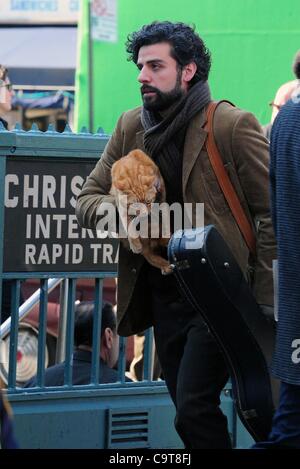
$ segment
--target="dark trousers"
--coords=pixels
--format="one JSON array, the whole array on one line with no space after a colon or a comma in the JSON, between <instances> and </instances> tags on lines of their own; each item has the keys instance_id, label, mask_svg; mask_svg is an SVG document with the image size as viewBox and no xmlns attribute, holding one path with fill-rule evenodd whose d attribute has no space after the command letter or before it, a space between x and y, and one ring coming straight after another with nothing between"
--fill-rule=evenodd
<instances>
[{"instance_id":1,"label":"dark trousers","mask_svg":"<svg viewBox=\"0 0 300 469\"><path fill-rule=\"evenodd\" d=\"M203 449L208 448L231 448L231 443L227 426L227 420L220 408L220 394L229 377L225 363L216 343L201 318L179 294L174 300L174 288L172 301L156 289L152 289L152 301L155 339L158 355L168 389L176 408L175 426L177 431L187 448ZM174 286L178 292L178 287Z\"/></svg>"},{"instance_id":2,"label":"dark trousers","mask_svg":"<svg viewBox=\"0 0 300 469\"><path fill-rule=\"evenodd\" d=\"M300 449L300 386L282 382L280 390L280 401L272 422L272 429L268 441L256 443L253 447L255 449L265 449L288 448Z\"/></svg>"}]
</instances>

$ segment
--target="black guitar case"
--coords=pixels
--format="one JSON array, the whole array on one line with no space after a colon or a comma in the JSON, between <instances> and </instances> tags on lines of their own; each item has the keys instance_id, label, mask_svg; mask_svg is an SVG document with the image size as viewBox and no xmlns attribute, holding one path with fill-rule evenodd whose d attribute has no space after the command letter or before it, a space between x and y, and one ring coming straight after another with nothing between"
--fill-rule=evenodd
<instances>
[{"instance_id":1,"label":"black guitar case","mask_svg":"<svg viewBox=\"0 0 300 469\"><path fill-rule=\"evenodd\" d=\"M274 407L278 400L278 383L275 379L272 384L268 366L271 359L275 341L275 324L273 320L268 318L263 315L250 289L240 268L224 240L213 225L202 228L192 229L176 232L172 237L168 246L168 256L181 289L192 306L200 313L224 354L232 381L233 397L239 417L249 432L257 442L266 439L270 431Z\"/></svg>"}]
</instances>

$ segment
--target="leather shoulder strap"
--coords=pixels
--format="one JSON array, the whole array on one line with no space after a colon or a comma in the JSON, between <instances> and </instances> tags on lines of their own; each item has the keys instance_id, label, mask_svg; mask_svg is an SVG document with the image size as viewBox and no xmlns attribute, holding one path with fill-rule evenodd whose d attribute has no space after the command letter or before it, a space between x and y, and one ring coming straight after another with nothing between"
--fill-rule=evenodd
<instances>
[{"instance_id":1,"label":"leather shoulder strap","mask_svg":"<svg viewBox=\"0 0 300 469\"><path fill-rule=\"evenodd\" d=\"M207 121L204 128L208 133L206 142L206 146L209 159L221 189L247 245L251 253L255 256L256 250L256 241L253 229L242 207L239 199L226 171L214 138L213 131L213 121L215 110L221 102L227 102L233 104L228 101L222 100L224 101L214 101L209 104L207 110Z\"/></svg>"}]
</instances>

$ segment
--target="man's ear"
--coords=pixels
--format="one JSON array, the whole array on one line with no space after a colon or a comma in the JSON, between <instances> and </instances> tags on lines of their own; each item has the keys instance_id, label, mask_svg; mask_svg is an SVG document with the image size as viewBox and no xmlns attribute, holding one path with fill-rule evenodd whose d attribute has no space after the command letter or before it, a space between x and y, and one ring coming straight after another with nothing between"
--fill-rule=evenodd
<instances>
[{"instance_id":1,"label":"man's ear","mask_svg":"<svg viewBox=\"0 0 300 469\"><path fill-rule=\"evenodd\" d=\"M103 339L105 347L110 350L112 348L113 342L113 331L111 330L112 329L108 327L104 329Z\"/></svg>"},{"instance_id":2,"label":"man's ear","mask_svg":"<svg viewBox=\"0 0 300 469\"><path fill-rule=\"evenodd\" d=\"M184 82L188 83L191 81L195 74L197 70L197 66L195 62L192 62L184 66L182 74L182 78Z\"/></svg>"}]
</instances>

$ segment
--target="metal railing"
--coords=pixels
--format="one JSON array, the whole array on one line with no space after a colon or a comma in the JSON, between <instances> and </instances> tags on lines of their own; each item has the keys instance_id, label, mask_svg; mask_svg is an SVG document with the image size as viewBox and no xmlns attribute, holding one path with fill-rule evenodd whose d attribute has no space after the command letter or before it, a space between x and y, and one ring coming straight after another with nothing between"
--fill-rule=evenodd
<instances>
[{"instance_id":1,"label":"metal railing","mask_svg":"<svg viewBox=\"0 0 300 469\"><path fill-rule=\"evenodd\" d=\"M64 384L64 389L72 389L72 372L73 364L72 360L74 345L74 310L75 306L76 278L54 278L46 279L41 277L39 288L19 307L20 292L22 279L13 279L11 287L11 315L0 327L2 353L6 347L6 352L1 354L7 361L0 366L8 371L7 376L2 376L7 383L9 392L22 392L23 383L18 378L18 368L26 367L27 356L19 349L19 325L24 325L23 321L38 304L39 306L39 322L36 330L38 343L36 353L36 385L34 389L45 388L45 365L47 365L47 348L46 344L47 326L48 294L59 285L61 286L60 297L60 312L58 322L58 332L56 344L56 362L65 361ZM100 355L103 290L103 278L99 277L94 280L94 311L98 313L94 315L93 330L93 342L90 386L99 386ZM143 382L153 383L152 377L154 358L153 334L151 328L145 332L144 361ZM127 350L127 338L119 337L118 380L119 384L124 384L126 380ZM34 360L34 355L31 351L30 361ZM18 360L19 353L22 357Z\"/></svg>"},{"instance_id":2,"label":"metal railing","mask_svg":"<svg viewBox=\"0 0 300 469\"><path fill-rule=\"evenodd\" d=\"M18 323L28 315L36 305L37 306L40 302L41 289L37 289L19 308L18 313ZM11 316L0 326L0 340L5 338L10 332L11 328ZM61 283L63 279L51 278L47 282L47 290L48 294Z\"/></svg>"}]
</instances>

